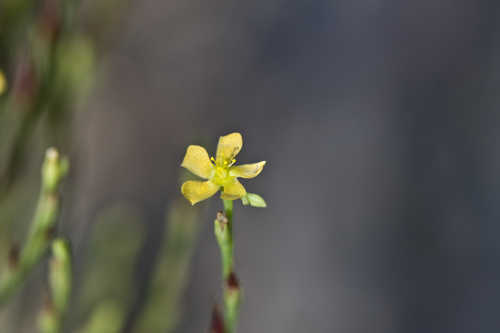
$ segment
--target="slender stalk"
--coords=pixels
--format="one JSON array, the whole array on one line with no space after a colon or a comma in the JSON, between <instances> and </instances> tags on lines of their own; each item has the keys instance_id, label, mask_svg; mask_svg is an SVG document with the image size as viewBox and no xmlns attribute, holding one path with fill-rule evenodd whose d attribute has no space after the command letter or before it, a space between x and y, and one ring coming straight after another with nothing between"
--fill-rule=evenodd
<instances>
[{"instance_id":1,"label":"slender stalk","mask_svg":"<svg viewBox=\"0 0 500 333\"><path fill-rule=\"evenodd\" d=\"M228 220L228 225L232 238L232 226L233 208L233 201L231 200L226 200L222 199L224 208L224 212L226 217Z\"/></svg>"},{"instance_id":2,"label":"slender stalk","mask_svg":"<svg viewBox=\"0 0 500 333\"><path fill-rule=\"evenodd\" d=\"M60 202L58 192L61 181L68 169L68 163L66 159L61 159L58 153L55 149L49 149L46 154L46 158L42 167L42 185L37 208L31 224L31 229L24 247L21 252L19 257L14 260L5 274L0 281L0 306L4 305L8 300L12 294L20 288L27 276L47 251L50 245L58 215Z\"/></svg>"},{"instance_id":3,"label":"slender stalk","mask_svg":"<svg viewBox=\"0 0 500 333\"><path fill-rule=\"evenodd\" d=\"M233 201L229 200L223 200L224 209L224 213L219 212L215 221L214 220L215 233L221 253L222 267L222 272L224 283L224 319L225 333L234 333L236 329L237 320L239 312L239 308L241 299L241 291L235 274L233 270L234 257L233 252L233 236L232 232L233 212Z\"/></svg>"},{"instance_id":4,"label":"slender stalk","mask_svg":"<svg viewBox=\"0 0 500 333\"><path fill-rule=\"evenodd\" d=\"M69 299L71 294L72 276L71 251L68 242L62 239L56 239L52 244L52 256L49 267L49 279L51 295L51 299L40 314L38 325L41 333L57 333L61 332L64 318L68 307Z\"/></svg>"},{"instance_id":5,"label":"slender stalk","mask_svg":"<svg viewBox=\"0 0 500 333\"><path fill-rule=\"evenodd\" d=\"M232 218L233 202L229 200L223 200L224 206L224 213L220 212L217 214L217 218L214 222L215 229L215 233L219 246L221 252L222 266L222 276L225 281L229 276L233 270L233 248L232 225Z\"/></svg>"},{"instance_id":6,"label":"slender stalk","mask_svg":"<svg viewBox=\"0 0 500 333\"><path fill-rule=\"evenodd\" d=\"M241 292L238 280L235 273L231 273L225 284L224 296L224 300L225 312L224 312L226 331L229 333L235 332L238 318L239 314L239 310L241 301Z\"/></svg>"}]
</instances>

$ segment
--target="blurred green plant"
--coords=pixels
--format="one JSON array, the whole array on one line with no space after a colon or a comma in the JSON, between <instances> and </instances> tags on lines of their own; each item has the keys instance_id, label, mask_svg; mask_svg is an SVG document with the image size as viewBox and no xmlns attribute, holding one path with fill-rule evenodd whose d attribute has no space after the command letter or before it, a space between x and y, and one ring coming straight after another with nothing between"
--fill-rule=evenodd
<instances>
[{"instance_id":1,"label":"blurred green plant","mask_svg":"<svg viewBox=\"0 0 500 333\"><path fill-rule=\"evenodd\" d=\"M117 332L121 330L132 303L136 296L137 289L134 285L134 271L136 258L143 243L145 231L140 213L132 206L128 204L115 204L102 212L96 219L88 245L87 261L80 279L82 286L75 296L77 301L72 318L73 326L80 326L79 332L83 333L94 332ZM109 321L105 314L109 314L113 320ZM102 326L108 329L100 330Z\"/></svg>"},{"instance_id":2,"label":"blurred green plant","mask_svg":"<svg viewBox=\"0 0 500 333\"><path fill-rule=\"evenodd\" d=\"M71 250L67 241L62 239L55 239L52 244L52 257L50 261L49 270L50 298L42 310L39 316L39 328L41 333L57 333L61 332L64 317L68 308L69 300L71 294L72 278Z\"/></svg>"},{"instance_id":3,"label":"blurred green plant","mask_svg":"<svg viewBox=\"0 0 500 333\"><path fill-rule=\"evenodd\" d=\"M20 253L14 249L11 251L9 268L4 273L0 282L0 306L5 304L11 295L20 288L22 284L35 265L38 264L50 245L54 232L60 206L59 189L62 180L68 172L69 164L67 159L60 156L56 149L51 148L47 152L42 168L42 182L38 205L32 221L31 228L24 246Z\"/></svg>"},{"instance_id":4,"label":"blurred green plant","mask_svg":"<svg viewBox=\"0 0 500 333\"><path fill-rule=\"evenodd\" d=\"M109 299L104 301L97 305L91 313L90 317L87 323L85 323L83 327L76 332L80 333L118 333L122 328L126 314L123 306L118 301Z\"/></svg>"},{"instance_id":5,"label":"blurred green plant","mask_svg":"<svg viewBox=\"0 0 500 333\"><path fill-rule=\"evenodd\" d=\"M18 0L7 0L0 3L0 68L4 68L3 82L10 82L3 85L7 93L0 98L0 138L4 144L0 148L1 161L0 170L0 195L5 197L24 170L27 146L36 147L30 140L36 133L42 118L48 129L42 138L63 147L67 146L66 134L68 130L69 111L88 90L95 66L96 53L92 41L93 37L86 35L75 15L79 2L75 0L44 0L40 1Z\"/></svg>"},{"instance_id":6,"label":"blurred green plant","mask_svg":"<svg viewBox=\"0 0 500 333\"><path fill-rule=\"evenodd\" d=\"M191 209L185 201L175 201L170 207L166 220L166 226L163 244L157 262L142 314L134 328L133 332L174 332L181 317L182 310L181 305L182 295L189 278L189 266L198 238L200 226L198 219L200 209Z\"/></svg>"}]
</instances>

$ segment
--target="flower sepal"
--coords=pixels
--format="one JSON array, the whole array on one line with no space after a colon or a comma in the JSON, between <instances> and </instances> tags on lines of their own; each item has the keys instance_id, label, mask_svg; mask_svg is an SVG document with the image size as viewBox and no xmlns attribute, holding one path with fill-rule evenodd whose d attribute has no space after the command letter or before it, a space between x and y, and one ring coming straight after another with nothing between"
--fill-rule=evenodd
<instances>
[{"instance_id":1,"label":"flower sepal","mask_svg":"<svg viewBox=\"0 0 500 333\"><path fill-rule=\"evenodd\" d=\"M267 207L267 205L265 201L260 195L252 193L247 193L245 196L241 197L242 204L245 206L249 205L253 207L263 208Z\"/></svg>"}]
</instances>

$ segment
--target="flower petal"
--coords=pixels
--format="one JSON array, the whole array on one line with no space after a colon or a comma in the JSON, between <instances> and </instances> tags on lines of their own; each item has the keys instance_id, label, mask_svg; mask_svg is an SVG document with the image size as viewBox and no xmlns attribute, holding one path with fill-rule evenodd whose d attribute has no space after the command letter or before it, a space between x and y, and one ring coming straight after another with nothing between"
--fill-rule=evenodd
<instances>
[{"instance_id":1,"label":"flower petal","mask_svg":"<svg viewBox=\"0 0 500 333\"><path fill-rule=\"evenodd\" d=\"M192 205L196 204L198 202L206 199L210 197L215 194L219 190L219 186L215 184L210 181L187 181L182 185L181 190L182 194L189 200Z\"/></svg>"},{"instance_id":2,"label":"flower petal","mask_svg":"<svg viewBox=\"0 0 500 333\"><path fill-rule=\"evenodd\" d=\"M231 167L229 172L230 176L236 177L247 178L253 178L257 176L263 169L263 168L266 163L266 161L261 161L261 162L250 164L245 164Z\"/></svg>"},{"instance_id":3,"label":"flower petal","mask_svg":"<svg viewBox=\"0 0 500 333\"><path fill-rule=\"evenodd\" d=\"M207 151L203 147L196 145L190 145L187 149L184 159L181 166L187 169L197 176L207 179L212 175L213 166L209 158Z\"/></svg>"},{"instance_id":4,"label":"flower petal","mask_svg":"<svg viewBox=\"0 0 500 333\"><path fill-rule=\"evenodd\" d=\"M224 199L229 200L233 200L238 199L246 195L246 191L242 184L236 179L234 179L234 180L224 186L222 192L221 198Z\"/></svg>"},{"instance_id":5,"label":"flower petal","mask_svg":"<svg viewBox=\"0 0 500 333\"><path fill-rule=\"evenodd\" d=\"M221 137L220 136L217 148L216 157L217 162L220 164L224 163L224 161L230 162L239 152L241 150L243 142L242 143L242 138L241 133L235 132Z\"/></svg>"}]
</instances>

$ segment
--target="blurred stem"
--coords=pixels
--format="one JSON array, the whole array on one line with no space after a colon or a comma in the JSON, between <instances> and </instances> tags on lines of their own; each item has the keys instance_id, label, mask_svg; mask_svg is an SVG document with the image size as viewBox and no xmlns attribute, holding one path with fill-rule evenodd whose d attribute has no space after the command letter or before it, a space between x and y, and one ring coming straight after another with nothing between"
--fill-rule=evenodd
<instances>
[{"instance_id":1,"label":"blurred stem","mask_svg":"<svg viewBox=\"0 0 500 333\"><path fill-rule=\"evenodd\" d=\"M24 166L23 161L27 144L33 135L35 128L42 117L47 111L53 101L55 93L55 83L58 73L56 51L60 45L63 36L71 31L70 27L77 2L73 0L61 1L61 9L65 12L60 16L61 22L61 29L54 39L45 39L41 37L43 27L37 27L38 23L34 23L33 32L35 37L30 40L30 46L34 49L33 54L33 59L27 60L35 63L40 62L37 72L40 77L36 77L37 83L37 89L30 98L29 104L26 110L23 110L25 116L15 134L13 140L13 144L8 157L5 169L0 179L0 199L3 199L9 192L12 186L17 180L21 170ZM26 11L32 6L31 1L25 1ZM40 1L43 7L44 1Z\"/></svg>"},{"instance_id":2,"label":"blurred stem","mask_svg":"<svg viewBox=\"0 0 500 333\"><path fill-rule=\"evenodd\" d=\"M222 271L224 283L224 319L225 333L231 333L235 332L241 297L240 289L235 275L233 271L233 264L234 260L233 251L233 236L232 232L233 212L233 201L223 199L224 214L218 213L216 220L214 221L215 233L221 253L222 267Z\"/></svg>"},{"instance_id":3,"label":"blurred stem","mask_svg":"<svg viewBox=\"0 0 500 333\"><path fill-rule=\"evenodd\" d=\"M52 256L49 268L49 279L51 295L50 301L42 311L39 318L39 323L40 332L45 333L60 333L63 321L68 305L71 292L72 278L71 251L68 242L62 239L57 239L52 244Z\"/></svg>"},{"instance_id":4,"label":"blurred stem","mask_svg":"<svg viewBox=\"0 0 500 333\"><path fill-rule=\"evenodd\" d=\"M184 290L189 280L189 272L191 259L196 246L199 232L198 209L189 205L183 200L174 202L170 207L166 220L166 228L163 242L145 301L144 309L134 326L133 332L163 332L172 333L177 331L177 326L182 314L182 304Z\"/></svg>"},{"instance_id":5,"label":"blurred stem","mask_svg":"<svg viewBox=\"0 0 500 333\"><path fill-rule=\"evenodd\" d=\"M72 265L71 250L68 241L61 239L56 239L52 244L52 257L50 264L49 278L52 300L55 309L61 316L65 314L69 301L71 293L72 281Z\"/></svg>"},{"instance_id":6,"label":"blurred stem","mask_svg":"<svg viewBox=\"0 0 500 333\"><path fill-rule=\"evenodd\" d=\"M11 258L11 264L0 282L0 306L4 305L12 294L20 288L26 277L41 259L49 247L59 211L60 202L58 193L60 184L68 169L68 161L64 158L61 159L58 153L55 149L49 149L46 154L45 160L42 167L42 185L37 208L31 224L31 229L24 247L21 252L19 258Z\"/></svg>"},{"instance_id":7,"label":"blurred stem","mask_svg":"<svg viewBox=\"0 0 500 333\"><path fill-rule=\"evenodd\" d=\"M0 199L7 195L13 183L17 180L19 172L22 167L23 158L26 144L33 132L38 120L42 114L42 109L35 107L32 110L26 111L26 114L14 138L14 141L12 149L8 158L8 163L1 180L1 184Z\"/></svg>"}]
</instances>

